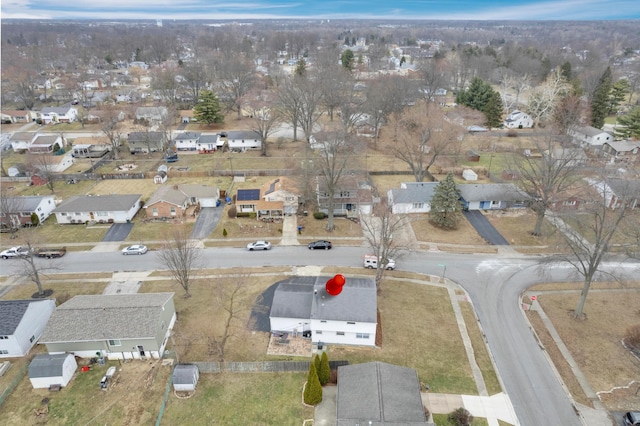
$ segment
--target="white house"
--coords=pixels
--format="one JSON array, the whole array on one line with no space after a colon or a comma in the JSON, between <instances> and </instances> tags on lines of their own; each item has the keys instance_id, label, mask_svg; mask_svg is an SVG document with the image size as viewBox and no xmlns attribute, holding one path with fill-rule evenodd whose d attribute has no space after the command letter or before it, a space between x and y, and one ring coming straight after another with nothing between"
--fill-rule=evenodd
<instances>
[{"instance_id":1,"label":"white house","mask_svg":"<svg viewBox=\"0 0 640 426\"><path fill-rule=\"evenodd\" d=\"M298 207L298 187L292 180L286 177L279 177L274 180L266 183L261 189L260 194L265 203L258 203L258 216L261 216L261 210L276 210L280 212L280 216L285 215L292 215L297 213Z\"/></svg>"},{"instance_id":2,"label":"white house","mask_svg":"<svg viewBox=\"0 0 640 426\"><path fill-rule=\"evenodd\" d=\"M460 192L460 197L464 210L499 210L521 208L525 208L531 197L516 186L516 185L509 183L504 184L460 184L456 186Z\"/></svg>"},{"instance_id":3,"label":"white house","mask_svg":"<svg viewBox=\"0 0 640 426\"><path fill-rule=\"evenodd\" d=\"M225 140L221 138L221 135L217 134L201 134L199 139L196 144L196 148L198 152L203 154L210 153L223 149L225 142Z\"/></svg>"},{"instance_id":4,"label":"white house","mask_svg":"<svg viewBox=\"0 0 640 426\"><path fill-rule=\"evenodd\" d=\"M330 277L297 276L280 282L275 290L269 318L271 331L281 333L298 333L311 332L312 343L321 346L325 344L356 345L375 346L377 321L377 295L375 283L372 279L348 277L339 294L331 295Z\"/></svg>"},{"instance_id":5,"label":"white house","mask_svg":"<svg viewBox=\"0 0 640 426\"><path fill-rule=\"evenodd\" d=\"M78 113L77 109L70 106L64 106L62 107L44 107L40 112L40 117L44 124L61 123L70 123L76 121Z\"/></svg>"},{"instance_id":6,"label":"white house","mask_svg":"<svg viewBox=\"0 0 640 426\"><path fill-rule=\"evenodd\" d=\"M26 196L6 197L3 202L3 207L0 213L0 227L5 228L16 228L32 224L31 218L34 213L38 216L39 222L42 223L48 218L56 207L55 198L52 194L47 196Z\"/></svg>"},{"instance_id":7,"label":"white house","mask_svg":"<svg viewBox=\"0 0 640 426\"><path fill-rule=\"evenodd\" d=\"M612 135L602 130L589 126L573 126L567 132L573 139L574 143L578 144L584 148L590 149L594 151L599 151L605 143L614 141L614 139Z\"/></svg>"},{"instance_id":8,"label":"white house","mask_svg":"<svg viewBox=\"0 0 640 426\"><path fill-rule=\"evenodd\" d=\"M388 202L392 209L392 213L397 214L426 213L430 212L430 203L438 182L410 182L406 183L401 183L401 188L394 188L389 190L387 194Z\"/></svg>"},{"instance_id":9,"label":"white house","mask_svg":"<svg viewBox=\"0 0 640 426\"><path fill-rule=\"evenodd\" d=\"M175 323L176 315L173 299L174 293L138 293L132 294L97 295L77 295L56 308L39 342L45 345L50 354L69 352L81 357L95 357L97 353L110 359L160 359L163 355L172 328Z\"/></svg>"},{"instance_id":10,"label":"white house","mask_svg":"<svg viewBox=\"0 0 640 426\"><path fill-rule=\"evenodd\" d=\"M31 144L37 135L35 132L16 132L11 136L9 140L12 148L14 152L24 152L28 150Z\"/></svg>"},{"instance_id":11,"label":"white house","mask_svg":"<svg viewBox=\"0 0 640 426\"><path fill-rule=\"evenodd\" d=\"M29 153L34 154L43 154L52 153L66 146L66 141L59 135L52 135L37 135L30 144L28 148Z\"/></svg>"},{"instance_id":12,"label":"white house","mask_svg":"<svg viewBox=\"0 0 640 426\"><path fill-rule=\"evenodd\" d=\"M202 134L198 132L184 132L177 135L174 140L175 148L179 151L196 151L197 149L199 140Z\"/></svg>"},{"instance_id":13,"label":"white house","mask_svg":"<svg viewBox=\"0 0 640 426\"><path fill-rule=\"evenodd\" d=\"M533 120L530 115L524 113L518 110L515 110L509 114L504 121L503 124L505 128L516 129L529 128L533 127Z\"/></svg>"},{"instance_id":14,"label":"white house","mask_svg":"<svg viewBox=\"0 0 640 426\"><path fill-rule=\"evenodd\" d=\"M158 123L164 121L168 116L168 111L166 107L162 106L156 107L137 107L135 114L136 120L144 120L150 123Z\"/></svg>"},{"instance_id":15,"label":"white house","mask_svg":"<svg viewBox=\"0 0 640 426\"><path fill-rule=\"evenodd\" d=\"M74 355L67 353L60 354L39 354L34 357L28 368L28 377L34 389L45 388L49 388L53 386L65 387L70 381L77 369L77 365Z\"/></svg>"},{"instance_id":16,"label":"white house","mask_svg":"<svg viewBox=\"0 0 640 426\"><path fill-rule=\"evenodd\" d=\"M252 150L261 149L262 145L262 142L258 133L254 131L231 131L227 133L227 141L228 147L230 151L241 152L245 152L248 150Z\"/></svg>"},{"instance_id":17,"label":"white house","mask_svg":"<svg viewBox=\"0 0 640 426\"><path fill-rule=\"evenodd\" d=\"M141 194L114 194L112 195L84 195L71 197L60 204L53 212L55 215L58 224L83 224L89 221L94 221L100 223L125 223L130 222L141 207Z\"/></svg>"},{"instance_id":18,"label":"white house","mask_svg":"<svg viewBox=\"0 0 640 426\"><path fill-rule=\"evenodd\" d=\"M0 358L15 357L20 357L26 355L37 342L43 332L48 321L55 309L55 299L31 300L0 300Z\"/></svg>"}]
</instances>

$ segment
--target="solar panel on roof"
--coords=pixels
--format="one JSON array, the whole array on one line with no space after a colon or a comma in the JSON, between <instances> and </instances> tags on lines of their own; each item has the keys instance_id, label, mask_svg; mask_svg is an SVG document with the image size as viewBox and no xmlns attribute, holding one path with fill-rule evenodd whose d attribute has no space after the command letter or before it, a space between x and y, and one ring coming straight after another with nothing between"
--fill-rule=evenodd
<instances>
[{"instance_id":1,"label":"solar panel on roof","mask_svg":"<svg viewBox=\"0 0 640 426\"><path fill-rule=\"evenodd\" d=\"M260 190L258 189L247 189L245 190L238 190L237 193L237 201L254 200L259 200L260 198Z\"/></svg>"}]
</instances>

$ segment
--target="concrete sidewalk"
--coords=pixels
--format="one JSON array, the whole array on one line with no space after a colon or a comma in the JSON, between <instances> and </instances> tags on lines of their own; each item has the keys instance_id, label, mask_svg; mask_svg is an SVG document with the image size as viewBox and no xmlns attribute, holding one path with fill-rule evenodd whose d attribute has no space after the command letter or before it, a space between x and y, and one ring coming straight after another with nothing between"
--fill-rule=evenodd
<instances>
[{"instance_id":1,"label":"concrete sidewalk","mask_svg":"<svg viewBox=\"0 0 640 426\"><path fill-rule=\"evenodd\" d=\"M475 417L487 419L487 423L491 426L499 426L499 420L515 425L519 424L515 415L509 399L504 393L500 393L490 396L459 395L451 394L439 394L424 392L421 395L423 404L427 407L432 414L448 414L458 408L462 407L466 409Z\"/></svg>"},{"instance_id":2,"label":"concrete sidewalk","mask_svg":"<svg viewBox=\"0 0 640 426\"><path fill-rule=\"evenodd\" d=\"M284 216L282 227L282 237L280 245L285 246L299 245L297 237L297 216L293 215L288 216Z\"/></svg>"}]
</instances>

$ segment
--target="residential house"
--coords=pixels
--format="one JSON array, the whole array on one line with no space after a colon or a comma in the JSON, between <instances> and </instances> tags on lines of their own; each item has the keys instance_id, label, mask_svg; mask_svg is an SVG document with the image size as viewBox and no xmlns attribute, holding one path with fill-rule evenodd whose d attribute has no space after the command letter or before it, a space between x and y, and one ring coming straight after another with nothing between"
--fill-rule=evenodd
<instances>
[{"instance_id":1,"label":"residential house","mask_svg":"<svg viewBox=\"0 0 640 426\"><path fill-rule=\"evenodd\" d=\"M14 152L19 153L28 151L29 147L37 135L35 132L16 132L11 136L9 140L10 140L11 146Z\"/></svg>"},{"instance_id":2,"label":"residential house","mask_svg":"<svg viewBox=\"0 0 640 426\"><path fill-rule=\"evenodd\" d=\"M130 222L141 207L141 194L113 194L111 195L87 195L73 196L63 202L55 208L54 212L58 224L83 224L90 221L94 221L100 223L126 223Z\"/></svg>"},{"instance_id":3,"label":"residential house","mask_svg":"<svg viewBox=\"0 0 640 426\"><path fill-rule=\"evenodd\" d=\"M5 197L0 204L0 227L4 229L11 228L15 229L24 226L28 226L32 225L32 216L34 213L38 216L39 223L43 223L51 214L55 207L55 198L52 194L47 196L25 196Z\"/></svg>"},{"instance_id":4,"label":"residential house","mask_svg":"<svg viewBox=\"0 0 640 426\"><path fill-rule=\"evenodd\" d=\"M201 133L197 132L184 132L177 135L174 140L174 144L175 148L179 151L196 151L200 137L201 137Z\"/></svg>"},{"instance_id":5,"label":"residential house","mask_svg":"<svg viewBox=\"0 0 640 426\"><path fill-rule=\"evenodd\" d=\"M258 205L261 203L260 189L238 189L236 195L235 203L238 213L257 213L258 209Z\"/></svg>"},{"instance_id":6,"label":"residential house","mask_svg":"<svg viewBox=\"0 0 640 426\"><path fill-rule=\"evenodd\" d=\"M248 150L254 150L261 149L262 145L262 141L259 134L255 131L231 131L227 133L227 142L229 150L235 152L245 152Z\"/></svg>"},{"instance_id":7,"label":"residential house","mask_svg":"<svg viewBox=\"0 0 640 426\"><path fill-rule=\"evenodd\" d=\"M166 144L166 136L164 132L148 131L144 131L140 132L131 132L128 136L128 142L130 153L135 154L155 152L163 152Z\"/></svg>"},{"instance_id":8,"label":"residential house","mask_svg":"<svg viewBox=\"0 0 640 426\"><path fill-rule=\"evenodd\" d=\"M208 186L197 184L183 184L179 185L164 185L158 188L145 204L143 208L148 219L160 219L164 220L174 218L181 218L189 214L194 216L201 208L216 207L220 196L219 188L212 186Z\"/></svg>"},{"instance_id":9,"label":"residential house","mask_svg":"<svg viewBox=\"0 0 640 426\"><path fill-rule=\"evenodd\" d=\"M620 141L613 141L604 143L603 146L602 151L605 157L610 158L611 163L623 162L626 163L634 163L638 161L640 149L640 141L632 140L622 140Z\"/></svg>"},{"instance_id":10,"label":"residential house","mask_svg":"<svg viewBox=\"0 0 640 426\"><path fill-rule=\"evenodd\" d=\"M3 122L22 124L26 124L31 122L35 120L35 114L30 111L26 110L2 110L0 114L1 118Z\"/></svg>"},{"instance_id":11,"label":"residential house","mask_svg":"<svg viewBox=\"0 0 640 426\"><path fill-rule=\"evenodd\" d=\"M635 180L619 178L610 178L605 180L597 179L586 179L590 186L598 192L599 196L604 198L607 208L614 209L621 207L625 204L625 207L632 209L638 207L640 203L640 180Z\"/></svg>"},{"instance_id":12,"label":"residential house","mask_svg":"<svg viewBox=\"0 0 640 426\"><path fill-rule=\"evenodd\" d=\"M32 162L32 166L37 170L34 175L41 175L47 179L45 175L49 175L52 173L61 173L63 172L73 165L74 161L71 153L68 152L62 155L57 155L46 153L37 154L37 158Z\"/></svg>"},{"instance_id":13,"label":"residential house","mask_svg":"<svg viewBox=\"0 0 640 426\"><path fill-rule=\"evenodd\" d=\"M345 216L349 217L356 216L360 214L370 214L373 207L373 197L371 187L365 178L360 179L356 176L347 176L340 182L339 187L335 189L333 196L333 210L335 216ZM328 214L329 208L329 192L322 177L318 177L316 181L316 189L317 203L319 211Z\"/></svg>"},{"instance_id":14,"label":"residential house","mask_svg":"<svg viewBox=\"0 0 640 426\"><path fill-rule=\"evenodd\" d=\"M532 128L534 123L530 115L527 114L518 110L514 110L504 119L503 126L506 128L513 129Z\"/></svg>"},{"instance_id":15,"label":"residential house","mask_svg":"<svg viewBox=\"0 0 640 426\"><path fill-rule=\"evenodd\" d=\"M413 369L376 361L372 362L340 366L338 368L337 398L336 403L337 426L374 425L433 425L428 423L422 401L421 386L417 372Z\"/></svg>"},{"instance_id":16,"label":"residential house","mask_svg":"<svg viewBox=\"0 0 640 426\"><path fill-rule=\"evenodd\" d=\"M77 120L78 113L77 109L70 106L64 106L60 107L45 107L41 109L40 113L40 117L44 124L66 123L71 123Z\"/></svg>"},{"instance_id":17,"label":"residential house","mask_svg":"<svg viewBox=\"0 0 640 426\"><path fill-rule=\"evenodd\" d=\"M431 200L435 192L438 182L409 182L407 183L401 183L401 187L390 189L387 194L388 203L392 209L392 213L397 214L429 213Z\"/></svg>"},{"instance_id":18,"label":"residential house","mask_svg":"<svg viewBox=\"0 0 640 426\"><path fill-rule=\"evenodd\" d=\"M589 149L596 152L602 149L604 143L613 141L614 139L612 135L602 130L589 126L573 126L567 132L573 139L574 143L578 144L584 148Z\"/></svg>"},{"instance_id":19,"label":"residential house","mask_svg":"<svg viewBox=\"0 0 640 426\"><path fill-rule=\"evenodd\" d=\"M15 357L21 357L27 354L41 336L50 317L55 310L56 304L54 299L31 299L29 300L0 300L0 358Z\"/></svg>"},{"instance_id":20,"label":"residential house","mask_svg":"<svg viewBox=\"0 0 640 426\"><path fill-rule=\"evenodd\" d=\"M176 319L176 314L173 298L175 293L137 293L133 294L99 295L78 295L57 307L44 331L39 343L44 344L49 354L55 354L68 352L80 357L94 357L98 354L109 359L159 359L163 356L167 341Z\"/></svg>"},{"instance_id":21,"label":"residential house","mask_svg":"<svg viewBox=\"0 0 640 426\"><path fill-rule=\"evenodd\" d=\"M516 185L509 183L502 184L458 184L457 186L461 195L461 201L465 210L499 210L519 208L526 208L530 196L521 190Z\"/></svg>"},{"instance_id":22,"label":"residential house","mask_svg":"<svg viewBox=\"0 0 640 426\"><path fill-rule=\"evenodd\" d=\"M195 114L193 110L181 110L179 111L180 121L181 123L186 124L193 122L197 122L197 119L195 118Z\"/></svg>"},{"instance_id":23,"label":"residential house","mask_svg":"<svg viewBox=\"0 0 640 426\"><path fill-rule=\"evenodd\" d=\"M77 363L74 356L68 353L61 353L59 354L37 354L30 363L28 369L28 377L34 389L51 389L64 387L68 385L77 369Z\"/></svg>"},{"instance_id":24,"label":"residential house","mask_svg":"<svg viewBox=\"0 0 640 426\"><path fill-rule=\"evenodd\" d=\"M270 328L273 333L311 333L312 344L319 346L329 344L375 346L377 323L377 294L375 282L369 278L348 277L338 295L332 295L329 281L336 278L326 277L296 276L279 282L275 290L269 317L270 321Z\"/></svg>"},{"instance_id":25,"label":"residential house","mask_svg":"<svg viewBox=\"0 0 640 426\"><path fill-rule=\"evenodd\" d=\"M260 196L262 200L257 206L257 219L273 218L280 219L285 215L293 215L297 213L299 205L298 200L299 199L297 185L291 179L284 177L279 177L274 180L266 183L260 190Z\"/></svg>"},{"instance_id":26,"label":"residential house","mask_svg":"<svg viewBox=\"0 0 640 426\"><path fill-rule=\"evenodd\" d=\"M80 137L75 139L72 149L72 156L75 158L99 158L105 155L112 150L113 147L109 138L105 136L97 136L93 137ZM119 140L116 140L116 145L119 145Z\"/></svg>"},{"instance_id":27,"label":"residential house","mask_svg":"<svg viewBox=\"0 0 640 426\"><path fill-rule=\"evenodd\" d=\"M59 135L37 135L31 143L28 148L28 152L32 154L50 154L57 151L66 146L66 141Z\"/></svg>"},{"instance_id":28,"label":"residential house","mask_svg":"<svg viewBox=\"0 0 640 426\"><path fill-rule=\"evenodd\" d=\"M137 121L145 121L152 124L157 124L163 122L168 116L168 111L166 107L162 106L154 106L152 107L138 107L135 113L135 117Z\"/></svg>"},{"instance_id":29,"label":"residential house","mask_svg":"<svg viewBox=\"0 0 640 426\"><path fill-rule=\"evenodd\" d=\"M549 158L560 164L570 167L581 167L586 165L588 161L588 157L587 156L582 148L555 148L552 150L547 150L542 153L544 158Z\"/></svg>"},{"instance_id":30,"label":"residential house","mask_svg":"<svg viewBox=\"0 0 640 426\"><path fill-rule=\"evenodd\" d=\"M224 148L225 141L220 134L201 134L196 146L197 151L202 154L211 153L215 152Z\"/></svg>"}]
</instances>

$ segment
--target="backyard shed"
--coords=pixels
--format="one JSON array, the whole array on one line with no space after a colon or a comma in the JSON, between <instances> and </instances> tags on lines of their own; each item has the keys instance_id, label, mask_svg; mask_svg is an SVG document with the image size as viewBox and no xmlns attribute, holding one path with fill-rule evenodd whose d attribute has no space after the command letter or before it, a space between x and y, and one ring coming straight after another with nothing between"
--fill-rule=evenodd
<instances>
[{"instance_id":1,"label":"backyard shed","mask_svg":"<svg viewBox=\"0 0 640 426\"><path fill-rule=\"evenodd\" d=\"M478 176L473 170L469 169L464 169L466 170L463 170L462 176L465 180L470 181L474 181L478 180Z\"/></svg>"},{"instance_id":2,"label":"backyard shed","mask_svg":"<svg viewBox=\"0 0 640 426\"><path fill-rule=\"evenodd\" d=\"M58 386L63 387L67 385L71 379L77 368L77 364L73 354L65 353L60 354L39 354L35 356L28 368L28 375L33 388L48 388Z\"/></svg>"},{"instance_id":3,"label":"backyard shed","mask_svg":"<svg viewBox=\"0 0 640 426\"><path fill-rule=\"evenodd\" d=\"M199 378L199 371L197 365L183 364L175 366L173 373L173 385L175 391L195 391L196 386Z\"/></svg>"}]
</instances>

